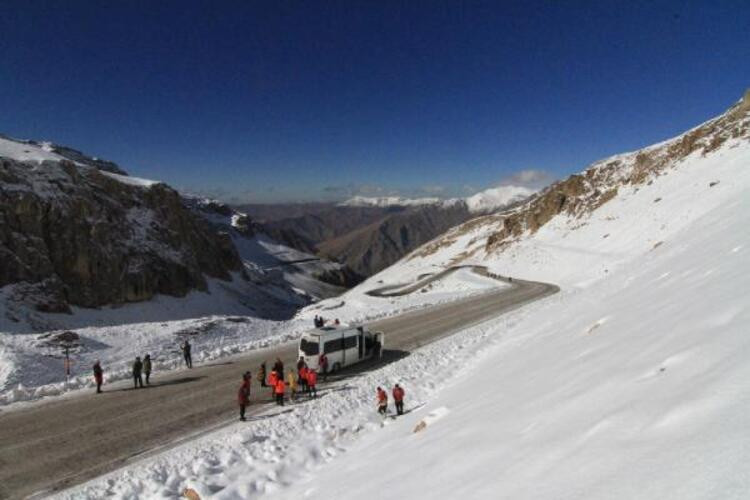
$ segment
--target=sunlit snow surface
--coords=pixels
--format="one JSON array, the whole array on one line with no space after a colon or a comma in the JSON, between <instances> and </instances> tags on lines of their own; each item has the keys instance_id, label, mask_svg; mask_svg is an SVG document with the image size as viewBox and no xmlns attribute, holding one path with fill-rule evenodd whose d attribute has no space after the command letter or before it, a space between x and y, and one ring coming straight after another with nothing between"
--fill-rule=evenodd
<instances>
[{"instance_id":1,"label":"sunlit snow surface","mask_svg":"<svg viewBox=\"0 0 750 500\"><path fill-rule=\"evenodd\" d=\"M66 496L166 497L191 486L205 498L414 498L633 499L746 498L750 486L748 432L750 357L750 294L747 287L750 262L750 157L748 145L731 143L705 158L697 154L638 190L627 189L584 220L557 219L503 253L475 258L501 274L561 283L561 293L422 348L397 363L341 383L318 401L293 406L293 411L247 424L236 424L66 492ZM405 306L408 300L369 298L365 291L386 284L406 284L439 269L462 252L482 244L493 228L479 227L433 255L404 260L337 299L326 300L301 314L301 318L323 310L350 319ZM374 387L403 384L408 408L417 408L399 420L383 419L375 413ZM420 433L412 432L423 418L428 423Z\"/></svg>"}]
</instances>

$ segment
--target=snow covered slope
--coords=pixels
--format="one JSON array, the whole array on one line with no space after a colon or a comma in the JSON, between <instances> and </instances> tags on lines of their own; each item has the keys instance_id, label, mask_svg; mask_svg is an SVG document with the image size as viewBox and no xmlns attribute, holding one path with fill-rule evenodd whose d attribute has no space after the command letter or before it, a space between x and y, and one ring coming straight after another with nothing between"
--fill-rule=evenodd
<instances>
[{"instance_id":1,"label":"snow covered slope","mask_svg":"<svg viewBox=\"0 0 750 500\"><path fill-rule=\"evenodd\" d=\"M672 240L674 234L722 203L747 193L750 170L750 93L724 114L671 140L634 152L614 156L595 163L581 173L552 185L512 210L477 218L459 226L413 252L382 273L375 276L350 293L357 294L379 281L402 280L452 265L477 263L489 265L496 273L554 282L564 287L583 286L606 276L617 268L661 245L679 244Z\"/></svg>"},{"instance_id":2,"label":"snow covered slope","mask_svg":"<svg viewBox=\"0 0 750 500\"><path fill-rule=\"evenodd\" d=\"M400 361L348 381L319 400L293 406L291 411L249 424L237 424L65 493L65 497L106 496L117 498L172 495L189 486L206 498L382 498L384 491L395 498L660 499L746 498L750 485L747 416L750 412L747 324L750 320L750 297L746 281L750 269L750 155L746 101L707 126L725 124L730 135L713 149L691 149L700 140L717 143L714 133L688 139L685 154L633 183L639 152L598 164L620 161L619 177L587 186L576 180L541 194L538 200L568 192L561 209L547 219L539 200L503 216L484 217L422 249L343 298L337 311L354 310L367 288L406 282L446 262L480 260L497 268L564 283L562 293L419 350ZM392 387L397 382L406 388L407 415L393 421L374 414L374 386ZM651 155L685 141L694 132L645 151ZM512 223L533 221L539 226L514 233ZM602 202L603 186L618 188ZM514 237L504 244L497 234Z\"/></svg>"}]
</instances>

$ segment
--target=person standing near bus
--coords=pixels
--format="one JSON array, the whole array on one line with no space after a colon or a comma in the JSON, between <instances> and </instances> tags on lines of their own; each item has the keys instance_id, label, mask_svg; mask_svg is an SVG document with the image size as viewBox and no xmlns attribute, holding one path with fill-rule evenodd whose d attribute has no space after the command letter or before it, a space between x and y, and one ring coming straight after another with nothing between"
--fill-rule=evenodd
<instances>
[{"instance_id":1,"label":"person standing near bus","mask_svg":"<svg viewBox=\"0 0 750 500\"><path fill-rule=\"evenodd\" d=\"M317 381L317 372L313 369L309 369L307 372L307 376L308 390L310 394L313 398L317 397L316 387Z\"/></svg>"},{"instance_id":2,"label":"person standing near bus","mask_svg":"<svg viewBox=\"0 0 750 500\"><path fill-rule=\"evenodd\" d=\"M273 400L275 394L276 388L276 384L279 378L277 373L276 370L272 370L268 376L268 382L267 386L271 388L271 396Z\"/></svg>"},{"instance_id":3,"label":"person standing near bus","mask_svg":"<svg viewBox=\"0 0 750 500\"><path fill-rule=\"evenodd\" d=\"M325 382L327 380L328 366L328 359L325 353L321 353L319 357L319 362L318 362L320 370L322 371L323 379Z\"/></svg>"},{"instance_id":4,"label":"person standing near bus","mask_svg":"<svg viewBox=\"0 0 750 500\"><path fill-rule=\"evenodd\" d=\"M284 394L286 385L283 376L277 378L275 385L275 389L274 389L276 400L277 405L284 406Z\"/></svg>"},{"instance_id":5,"label":"person standing near bus","mask_svg":"<svg viewBox=\"0 0 750 500\"><path fill-rule=\"evenodd\" d=\"M251 380L250 372L246 372L243 376L243 380L238 392L238 402L240 409L240 421L245 421L246 420L245 416L246 408L249 404L250 400L250 396Z\"/></svg>"},{"instance_id":6,"label":"person standing near bus","mask_svg":"<svg viewBox=\"0 0 750 500\"><path fill-rule=\"evenodd\" d=\"M266 382L267 374L266 365L266 361L262 362L258 370L257 377L260 382L262 388L267 386Z\"/></svg>"},{"instance_id":7,"label":"person standing near bus","mask_svg":"<svg viewBox=\"0 0 750 500\"><path fill-rule=\"evenodd\" d=\"M387 394L381 387L377 387L377 399L378 413L385 416L387 413L388 398Z\"/></svg>"},{"instance_id":8,"label":"person standing near bus","mask_svg":"<svg viewBox=\"0 0 750 500\"><path fill-rule=\"evenodd\" d=\"M101 387L103 383L103 370L98 359L93 366L93 373L94 377L97 387L97 394L102 392Z\"/></svg>"},{"instance_id":9,"label":"person standing near bus","mask_svg":"<svg viewBox=\"0 0 750 500\"><path fill-rule=\"evenodd\" d=\"M403 399L406 392L398 385L400 384L396 384L392 391L393 396L396 409L398 415L403 415Z\"/></svg>"},{"instance_id":10,"label":"person standing near bus","mask_svg":"<svg viewBox=\"0 0 750 500\"><path fill-rule=\"evenodd\" d=\"M293 369L289 368L287 376L287 383L290 389L290 401L296 401L297 383L294 373Z\"/></svg>"},{"instance_id":11,"label":"person standing near bus","mask_svg":"<svg viewBox=\"0 0 750 500\"><path fill-rule=\"evenodd\" d=\"M309 391L308 380L308 369L305 363L303 363L298 372L298 377L299 381L302 386L303 394L307 395Z\"/></svg>"}]
</instances>

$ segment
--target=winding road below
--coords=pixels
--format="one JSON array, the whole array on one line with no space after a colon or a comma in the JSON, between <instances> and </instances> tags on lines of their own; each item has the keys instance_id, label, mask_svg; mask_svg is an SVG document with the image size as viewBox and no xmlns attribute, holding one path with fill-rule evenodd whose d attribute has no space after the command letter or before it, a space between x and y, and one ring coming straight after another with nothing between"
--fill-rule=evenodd
<instances>
[{"instance_id":1,"label":"winding road below","mask_svg":"<svg viewBox=\"0 0 750 500\"><path fill-rule=\"evenodd\" d=\"M191 369L154 374L156 381L149 389L133 391L125 382L106 386L102 395L90 393L36 403L24 408L0 413L0 498L23 498L29 496L43 496L106 473L151 453L165 449L193 436L235 422L237 417L236 392L242 372L252 370L254 380L259 363L280 357L288 367L293 365L297 354L297 342L288 342L271 348L255 351ZM409 351L559 291L555 285L513 279L509 286L453 302L430 307L371 323L369 328L386 332L384 360L345 370L332 379L339 379L407 355ZM267 400L256 400L260 391L257 381L253 380L251 415L268 409ZM474 268L475 272L487 275L485 268Z\"/></svg>"}]
</instances>

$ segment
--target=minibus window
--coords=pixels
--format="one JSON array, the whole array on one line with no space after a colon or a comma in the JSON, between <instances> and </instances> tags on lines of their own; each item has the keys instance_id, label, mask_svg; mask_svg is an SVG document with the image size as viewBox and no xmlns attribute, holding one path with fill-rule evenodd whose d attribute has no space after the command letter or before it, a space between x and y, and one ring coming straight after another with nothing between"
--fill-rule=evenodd
<instances>
[{"instance_id":1,"label":"minibus window","mask_svg":"<svg viewBox=\"0 0 750 500\"><path fill-rule=\"evenodd\" d=\"M313 356L319 354L319 343L316 341L312 341L302 338L300 345L300 349L308 356Z\"/></svg>"}]
</instances>

